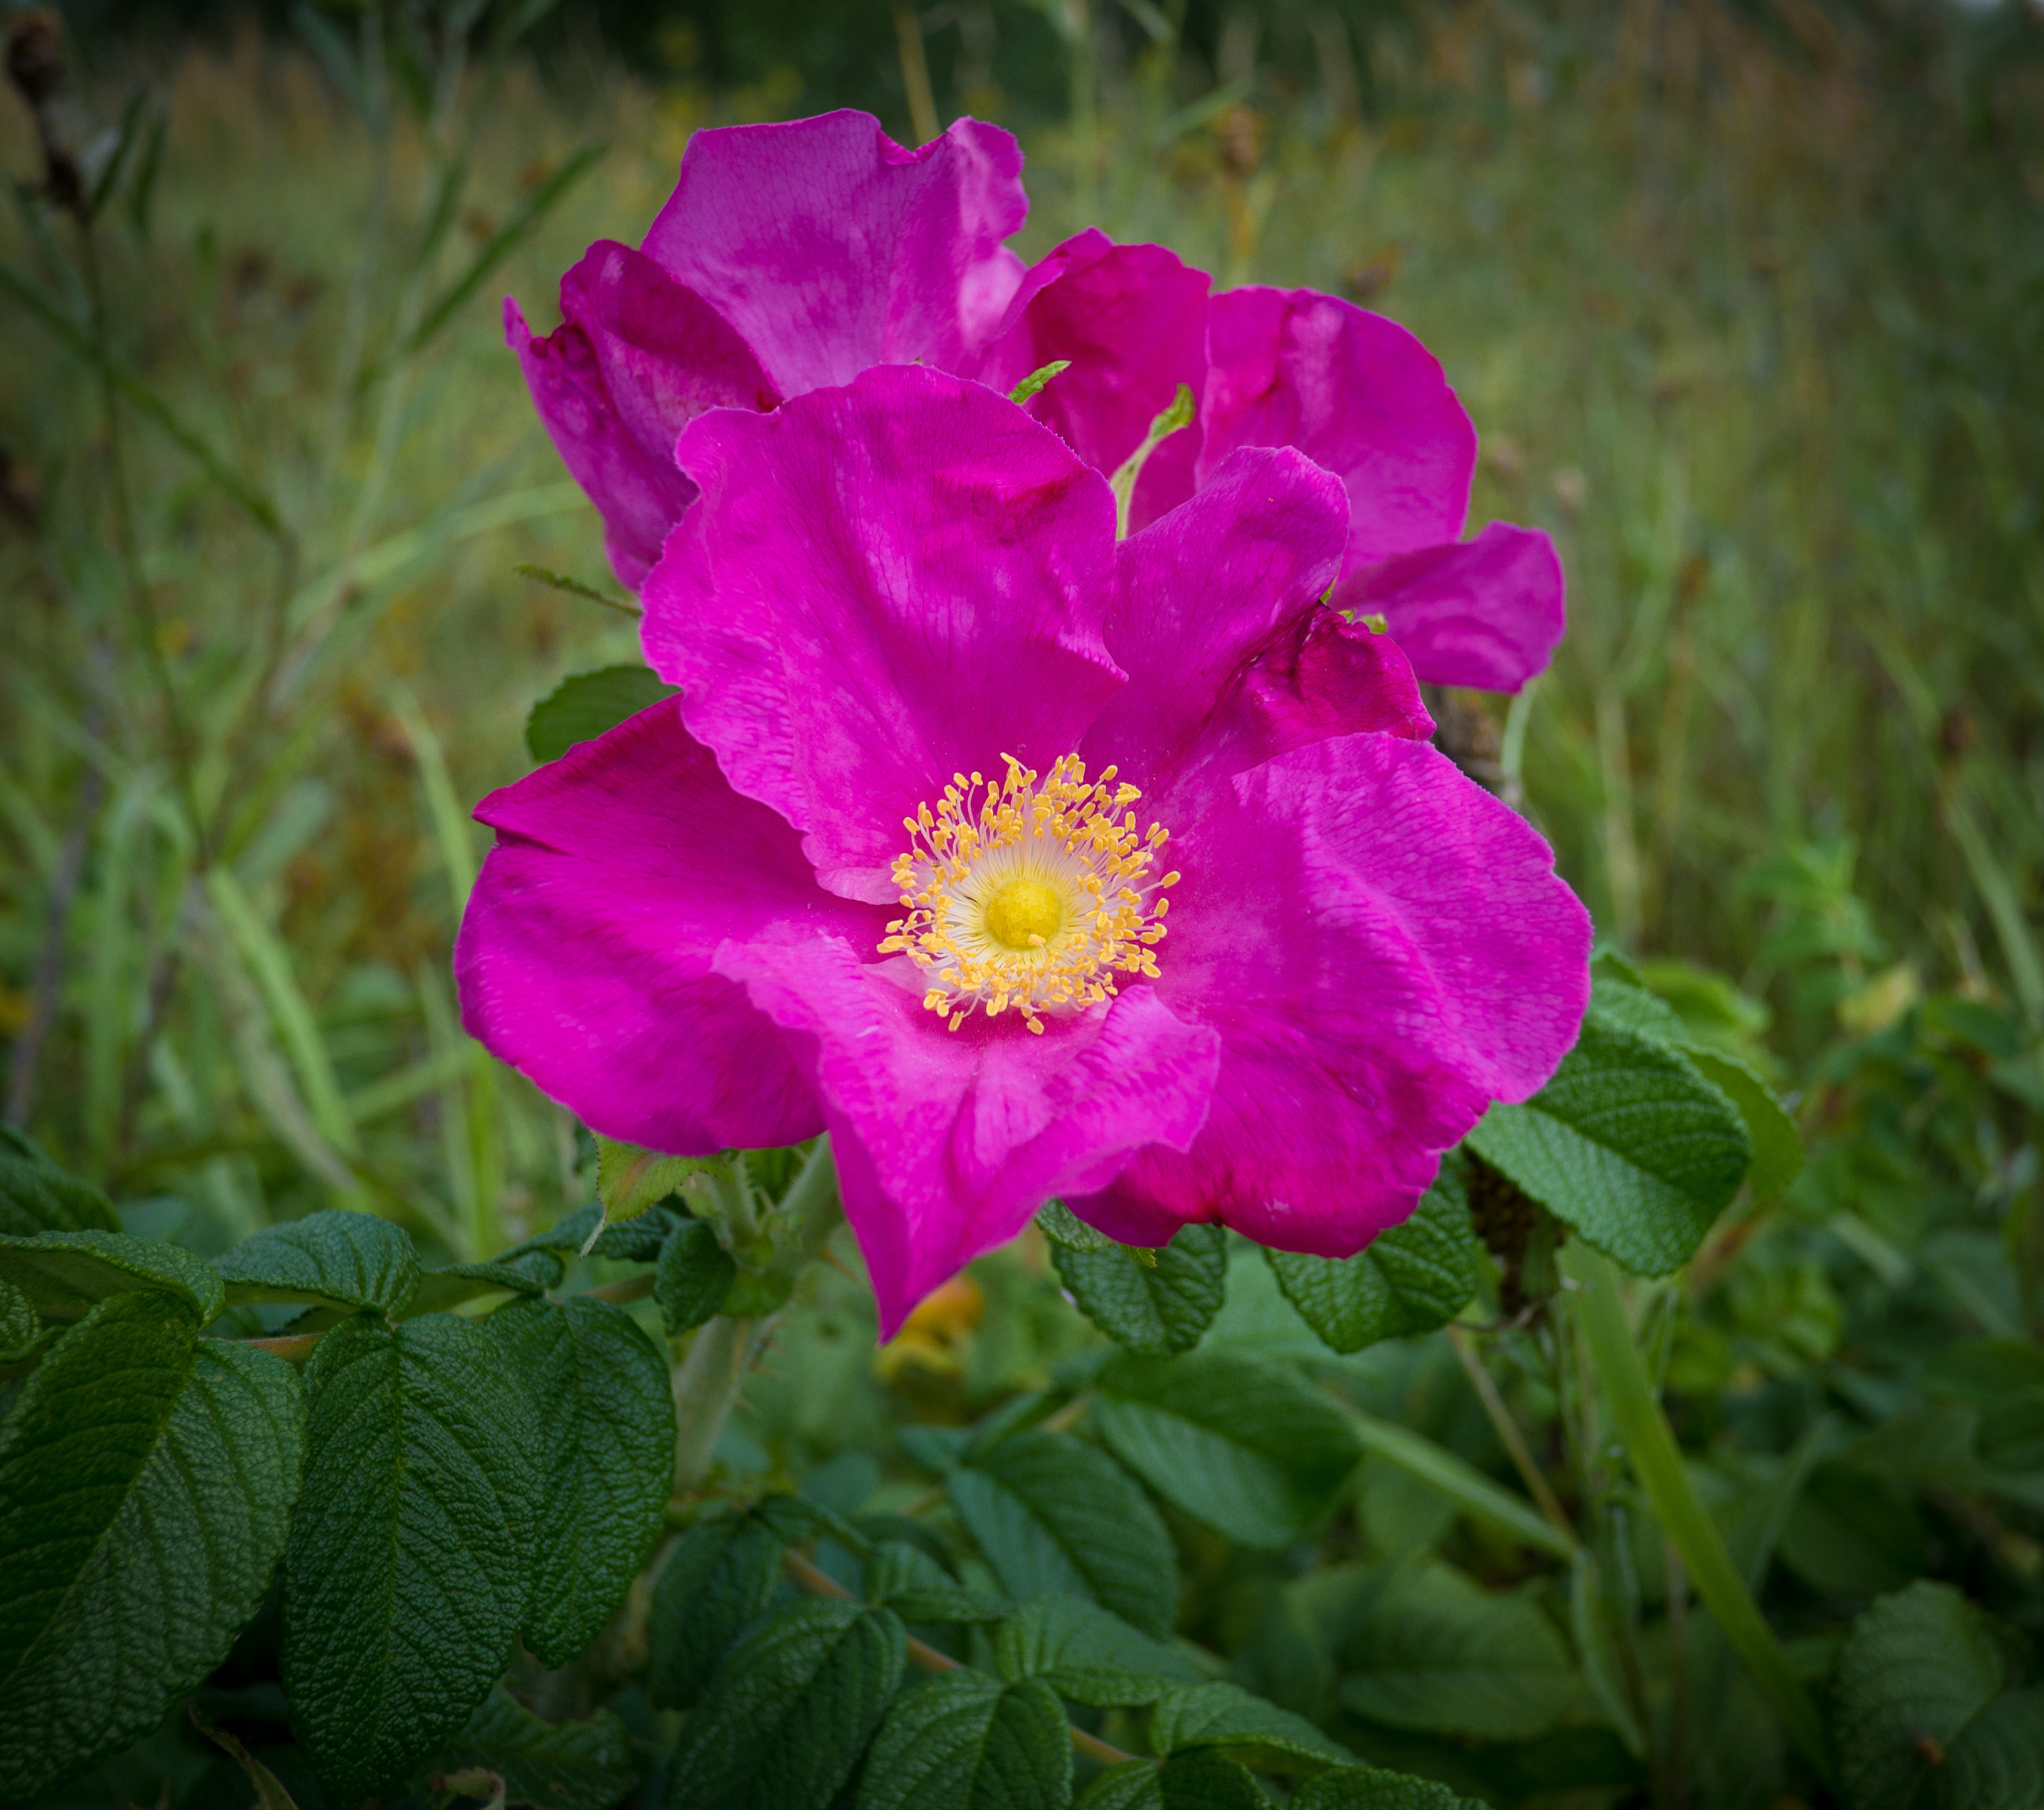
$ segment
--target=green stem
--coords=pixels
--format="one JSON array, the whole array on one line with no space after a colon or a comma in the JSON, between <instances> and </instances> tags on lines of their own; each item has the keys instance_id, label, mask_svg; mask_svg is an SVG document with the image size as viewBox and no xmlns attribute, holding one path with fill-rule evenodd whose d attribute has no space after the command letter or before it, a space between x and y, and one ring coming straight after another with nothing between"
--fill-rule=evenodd
<instances>
[{"instance_id":1,"label":"green stem","mask_svg":"<svg viewBox=\"0 0 2044 1810\"><path fill-rule=\"evenodd\" d=\"M674 1489L681 1496L700 1486L710 1472L716 1446L727 1424L742 1381L772 1322L772 1315L760 1320L717 1316L702 1326L684 1361L673 1373L672 1386L676 1409L677 1430Z\"/></svg>"},{"instance_id":2,"label":"green stem","mask_svg":"<svg viewBox=\"0 0 2044 1810\"><path fill-rule=\"evenodd\" d=\"M1697 1494L1669 1424L1656 1397L1627 1316L1618 1267L1576 1239L1565 1252L1564 1267L1582 1284L1574 1300L1615 1431L1667 1537L1674 1543L1697 1592L1784 1722L1793 1743L1828 1782L1834 1777L1831 1757L1817 1714L1730 1555L1721 1532Z\"/></svg>"}]
</instances>

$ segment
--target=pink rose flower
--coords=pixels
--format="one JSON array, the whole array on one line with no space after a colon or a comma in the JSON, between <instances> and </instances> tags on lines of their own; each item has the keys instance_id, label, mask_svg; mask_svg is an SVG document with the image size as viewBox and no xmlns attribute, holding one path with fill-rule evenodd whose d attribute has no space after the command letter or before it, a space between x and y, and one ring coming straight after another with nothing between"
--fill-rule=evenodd
<instances>
[{"instance_id":1,"label":"pink rose flower","mask_svg":"<svg viewBox=\"0 0 2044 1810\"><path fill-rule=\"evenodd\" d=\"M826 1131L888 1336L924 1294L1019 1229L1049 1195L1118 1237L1157 1244L1188 1220L1222 1221L1277 1247L1346 1256L1404 1216L1489 1102L1532 1095L1572 1044L1587 1000L1589 923L1537 833L1433 750L1409 664L1395 645L1318 607L1353 541L1344 485L1295 449L1234 450L1182 504L1119 543L1109 483L1062 439L984 385L895 365L793 397L771 413L702 413L680 435L678 467L697 494L644 588L647 659L681 693L485 800L477 815L496 830L455 954L468 1030L603 1134L679 1153L783 1144Z\"/></svg>"},{"instance_id":2,"label":"pink rose flower","mask_svg":"<svg viewBox=\"0 0 2044 1810\"><path fill-rule=\"evenodd\" d=\"M1134 496L1133 524L1151 522L1211 483L1240 448L1293 446L1342 481L1351 509L1333 605L1354 614L1381 614L1422 680L1514 691L1546 665L1566 626L1562 568L1545 533L1496 522L1462 542L1476 455L1476 433L1431 354L1397 323L1316 291L1246 288L1209 297L1210 278L1158 245L1116 245L1095 228L1074 235L1029 269L1002 243L1027 218L1019 148L1005 131L965 119L916 152L896 146L869 115L841 112L797 122L704 131L691 138L676 189L639 250L601 241L562 279L560 329L536 340L513 301L505 319L540 412L569 469L600 508L617 577L636 592L697 491L674 457L676 436L709 407L766 409L880 363L919 363L1006 390L1046 363L1071 364L1027 405L1097 471L1115 472L1186 383L1198 400L1198 416L1150 457Z\"/></svg>"}]
</instances>

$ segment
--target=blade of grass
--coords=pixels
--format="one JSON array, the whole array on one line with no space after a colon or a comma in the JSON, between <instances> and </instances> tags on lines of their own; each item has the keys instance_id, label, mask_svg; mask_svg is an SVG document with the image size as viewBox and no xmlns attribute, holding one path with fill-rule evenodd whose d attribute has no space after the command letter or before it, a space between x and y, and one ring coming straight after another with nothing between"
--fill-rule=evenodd
<instances>
[{"instance_id":1,"label":"blade of grass","mask_svg":"<svg viewBox=\"0 0 2044 1810\"><path fill-rule=\"evenodd\" d=\"M1828 1781L1833 1775L1831 1755L1816 1710L1760 1610L1716 1524L1700 1499L1651 1384L1627 1316L1618 1267L1577 1239L1563 1252L1563 1268L1582 1286L1574 1292L1576 1315L1588 1345L1612 1425L1664 1531L1675 1544L1697 1591L1783 1721L1794 1745Z\"/></svg>"}]
</instances>

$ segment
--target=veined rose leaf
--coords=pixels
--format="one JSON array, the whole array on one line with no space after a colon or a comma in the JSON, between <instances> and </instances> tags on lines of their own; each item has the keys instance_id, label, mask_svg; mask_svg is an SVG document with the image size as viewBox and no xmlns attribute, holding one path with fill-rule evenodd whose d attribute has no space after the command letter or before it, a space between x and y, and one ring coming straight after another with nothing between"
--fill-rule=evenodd
<instances>
[{"instance_id":1,"label":"veined rose leaf","mask_svg":"<svg viewBox=\"0 0 2044 1810\"><path fill-rule=\"evenodd\" d=\"M1340 1260L1265 1248L1264 1253L1286 1298L1331 1350L1348 1354L1383 1339L1429 1331L1451 1320L1473 1296L1476 1282L1475 1247L1458 1166L1446 1161L1409 1220L1382 1233L1354 1257Z\"/></svg>"},{"instance_id":2,"label":"veined rose leaf","mask_svg":"<svg viewBox=\"0 0 2044 1810\"><path fill-rule=\"evenodd\" d=\"M1179 1652L1095 1604L1066 1594L1037 1596L1000 1624L994 1636L994 1663L1001 1676L1011 1682L1040 1677L1061 1695L1098 1708L1147 1704L1184 1685L1201 1681L1197 1667Z\"/></svg>"},{"instance_id":3,"label":"veined rose leaf","mask_svg":"<svg viewBox=\"0 0 2044 1810\"><path fill-rule=\"evenodd\" d=\"M261 1601L284 1540L303 1458L303 1414L298 1376L280 1359L225 1341L202 1341L194 1308L177 1294L151 1291L110 1296L62 1335L23 1386L0 1437L0 1800L21 1801L153 1728L177 1698L213 1671Z\"/></svg>"},{"instance_id":4,"label":"veined rose leaf","mask_svg":"<svg viewBox=\"0 0 2044 1810\"><path fill-rule=\"evenodd\" d=\"M862 1772L854 1810L993 1810L993 1806L1027 1806L1029 1810L1060 1810L1072 1800L1073 1749L1064 1709L1052 1688L1035 1678L1007 1684L971 1669L949 1671L896 1698L873 1744Z\"/></svg>"},{"instance_id":5,"label":"veined rose leaf","mask_svg":"<svg viewBox=\"0 0 2044 1810\"><path fill-rule=\"evenodd\" d=\"M891 1611L831 1597L790 1604L737 1643L723 1658L687 1723L669 1772L667 1810L829 1810L899 1689L905 1660L904 1629Z\"/></svg>"},{"instance_id":6,"label":"veined rose leaf","mask_svg":"<svg viewBox=\"0 0 2044 1810\"><path fill-rule=\"evenodd\" d=\"M1147 1633L1168 1634L1177 1616L1177 1557L1167 1528L1140 1488L1107 1454L1065 1433L1028 1433L1006 1440L949 1472L944 1480L953 1506L991 1565L1004 1590L1017 1601L1048 1593L1065 1593L1097 1602Z\"/></svg>"},{"instance_id":7,"label":"veined rose leaf","mask_svg":"<svg viewBox=\"0 0 2044 1810\"><path fill-rule=\"evenodd\" d=\"M550 693L531 708L524 735L533 760L543 763L557 759L577 744L595 739L644 708L675 694L676 690L645 666L621 665L568 677Z\"/></svg>"},{"instance_id":8,"label":"veined rose leaf","mask_svg":"<svg viewBox=\"0 0 2044 1810\"><path fill-rule=\"evenodd\" d=\"M376 1215L343 1209L325 1209L259 1231L214 1260L214 1267L227 1282L229 1300L239 1302L312 1302L371 1310L394 1317L406 1308L419 1282L420 1268L413 1242L401 1227Z\"/></svg>"},{"instance_id":9,"label":"veined rose leaf","mask_svg":"<svg viewBox=\"0 0 2044 1810\"><path fill-rule=\"evenodd\" d=\"M1447 1786L1428 1780L1369 1767L1352 1767L1324 1772L1301 1787L1290 1799L1289 1810L1487 1810L1480 1801L1461 1798Z\"/></svg>"},{"instance_id":10,"label":"veined rose leaf","mask_svg":"<svg viewBox=\"0 0 2044 1810\"><path fill-rule=\"evenodd\" d=\"M1167 1759L1161 1766L1148 1760L1125 1761L1099 1774L1075 1802L1075 1810L1269 1810L1272 1802L1247 1768L1221 1754L1196 1750Z\"/></svg>"},{"instance_id":11,"label":"veined rose leaf","mask_svg":"<svg viewBox=\"0 0 2044 1810\"><path fill-rule=\"evenodd\" d=\"M648 1619L647 1695L658 1707L690 1708L737 1636L773 1600L779 1584L782 1542L773 1529L758 1517L729 1514L699 1520L670 1553L657 1581Z\"/></svg>"},{"instance_id":12,"label":"veined rose leaf","mask_svg":"<svg viewBox=\"0 0 2044 1810\"><path fill-rule=\"evenodd\" d=\"M496 1340L474 1321L432 1313L391 1328L369 1314L350 1318L324 1336L305 1368L310 1420L305 1486L284 1559L282 1675L299 1741L335 1801L353 1801L404 1775L468 1718L500 1672L526 1612L530 1568L529 1533L543 1499L543 1481L530 1456L530 1442L543 1436Z\"/></svg>"},{"instance_id":13,"label":"veined rose leaf","mask_svg":"<svg viewBox=\"0 0 2044 1810\"><path fill-rule=\"evenodd\" d=\"M1335 1766L1354 1764L1354 1756L1303 1718L1226 1682L1205 1682L1160 1696L1151 1714L1151 1746L1161 1753L1172 1754L1199 1748L1220 1749L1263 1770L1309 1776Z\"/></svg>"},{"instance_id":14,"label":"veined rose leaf","mask_svg":"<svg viewBox=\"0 0 2044 1810\"><path fill-rule=\"evenodd\" d=\"M1495 1104L1467 1136L1468 1145L1597 1248L1637 1275L1664 1275L1687 1261L1744 1179L1753 1159L1753 1138L1735 1105L1683 1051L1593 1013L1585 1020L1581 1037L1546 1088L1524 1105Z\"/></svg>"},{"instance_id":15,"label":"veined rose leaf","mask_svg":"<svg viewBox=\"0 0 2044 1810\"><path fill-rule=\"evenodd\" d=\"M657 1260L653 1294L670 1337L676 1337L708 1321L722 1309L738 1276L737 1264L721 1244L712 1225L702 1220L688 1220L677 1225L664 1241Z\"/></svg>"},{"instance_id":16,"label":"veined rose leaf","mask_svg":"<svg viewBox=\"0 0 2044 1810\"><path fill-rule=\"evenodd\" d=\"M1163 1496L1225 1536L1248 1546L1274 1550L1296 1540L1322 1517L1360 1455L1355 1436L1341 1412L1292 1369L1243 1354L1210 1350L1167 1361L1124 1355L1102 1373L1091 1423L1110 1450Z\"/></svg>"},{"instance_id":17,"label":"veined rose leaf","mask_svg":"<svg viewBox=\"0 0 2044 1810\"><path fill-rule=\"evenodd\" d=\"M1091 1251L1052 1241L1052 1261L1083 1312L1108 1335L1129 1350L1161 1357L1193 1349L1221 1309L1226 1295L1228 1251L1226 1230L1219 1225L1187 1224L1162 1248L1139 1254L1111 1241L1107 1250Z\"/></svg>"},{"instance_id":18,"label":"veined rose leaf","mask_svg":"<svg viewBox=\"0 0 2044 1810\"><path fill-rule=\"evenodd\" d=\"M28 1298L46 1321L82 1319L101 1300L140 1289L174 1295L196 1311L202 1325L215 1317L226 1303L221 1279L203 1259L176 1245L114 1232L87 1230L72 1232L45 1232L26 1237L0 1235L0 1274Z\"/></svg>"},{"instance_id":19,"label":"veined rose leaf","mask_svg":"<svg viewBox=\"0 0 2044 1810\"><path fill-rule=\"evenodd\" d=\"M863 1567L862 1592L866 1600L892 1608L907 1623L997 1622L1012 1612L1012 1603L959 1583L928 1553L902 1540L879 1540Z\"/></svg>"},{"instance_id":20,"label":"veined rose leaf","mask_svg":"<svg viewBox=\"0 0 2044 1810\"><path fill-rule=\"evenodd\" d=\"M1560 1634L1544 1613L1524 1596L1487 1591L1460 1573L1439 1563L1407 1567L1393 1576L1342 1647L1342 1703L1355 1713L1393 1727L1497 1741L1530 1740L1549 1729L1580 1695L1580 1684Z\"/></svg>"},{"instance_id":21,"label":"veined rose leaf","mask_svg":"<svg viewBox=\"0 0 2044 1810\"><path fill-rule=\"evenodd\" d=\"M444 1311L462 1303L495 1293L539 1295L559 1282L565 1267L553 1251L531 1250L512 1258L442 1266L424 1272L403 1311L406 1317L434 1311Z\"/></svg>"},{"instance_id":22,"label":"veined rose leaf","mask_svg":"<svg viewBox=\"0 0 2044 1810\"><path fill-rule=\"evenodd\" d=\"M658 1538L672 1484L676 1419L666 1362L637 1322L622 1307L584 1296L559 1305L529 1298L506 1304L481 1323L529 1398L531 1418L540 1432L535 1455L544 1480L538 1518L532 1532L531 1593L523 1628L527 1645L547 1667L563 1667L602 1630Z\"/></svg>"},{"instance_id":23,"label":"veined rose leaf","mask_svg":"<svg viewBox=\"0 0 2044 1810\"><path fill-rule=\"evenodd\" d=\"M441 1747L433 1770L443 1772L471 1767L487 1769L504 1779L506 1803L541 1810L614 1810L639 1778L629 1732L615 1713L602 1709L588 1720L551 1723L529 1712L498 1684L463 1728Z\"/></svg>"},{"instance_id":24,"label":"veined rose leaf","mask_svg":"<svg viewBox=\"0 0 2044 1810\"><path fill-rule=\"evenodd\" d=\"M102 1190L51 1161L34 1141L11 1127L0 1125L0 1234L26 1237L45 1231L121 1231L121 1222Z\"/></svg>"}]
</instances>

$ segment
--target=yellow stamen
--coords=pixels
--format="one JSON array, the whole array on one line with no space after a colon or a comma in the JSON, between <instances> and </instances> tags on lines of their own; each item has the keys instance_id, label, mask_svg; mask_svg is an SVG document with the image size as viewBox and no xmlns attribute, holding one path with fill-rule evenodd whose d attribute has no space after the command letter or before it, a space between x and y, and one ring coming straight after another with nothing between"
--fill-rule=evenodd
<instances>
[{"instance_id":1,"label":"yellow stamen","mask_svg":"<svg viewBox=\"0 0 2044 1810\"><path fill-rule=\"evenodd\" d=\"M1149 877L1153 861L1168 837L1160 824L1140 833L1131 805L1141 796L1109 767L1090 783L1082 760L1067 754L1043 776L1006 755L1007 773L996 783L958 772L933 808L925 803L904 824L911 844L892 869L906 916L889 924L882 953L904 953L930 974L924 1004L956 1030L975 1008L993 1018L1013 1007L1033 1034L1043 1033L1042 1014L1082 1010L1115 994L1117 972L1158 976L1153 946L1165 936L1163 890L1181 876Z\"/></svg>"}]
</instances>

